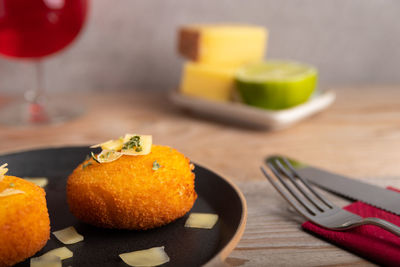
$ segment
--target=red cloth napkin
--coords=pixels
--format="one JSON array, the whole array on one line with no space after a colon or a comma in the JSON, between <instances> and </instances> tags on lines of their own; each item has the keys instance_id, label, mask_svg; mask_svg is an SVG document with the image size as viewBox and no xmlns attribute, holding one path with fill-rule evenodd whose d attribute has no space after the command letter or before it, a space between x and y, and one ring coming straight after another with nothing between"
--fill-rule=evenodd
<instances>
[{"instance_id":1,"label":"red cloth napkin","mask_svg":"<svg viewBox=\"0 0 400 267\"><path fill-rule=\"evenodd\" d=\"M308 221L301 225L304 229L313 233L332 243L333 243L378 264L389 266L400 266L400 238L376 226L370 225L365 225L342 232L333 231L322 228ZM364 217L375 217L383 219L400 226L400 216L395 215L364 203L358 201L343 208L346 210ZM387 188L400 193L400 190L389 187Z\"/></svg>"}]
</instances>

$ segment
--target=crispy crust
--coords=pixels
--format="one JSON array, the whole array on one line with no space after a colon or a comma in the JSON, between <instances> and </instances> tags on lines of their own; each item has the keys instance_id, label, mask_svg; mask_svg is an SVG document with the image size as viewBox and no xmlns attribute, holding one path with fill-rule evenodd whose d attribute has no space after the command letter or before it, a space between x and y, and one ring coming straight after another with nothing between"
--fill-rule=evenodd
<instances>
[{"instance_id":1,"label":"crispy crust","mask_svg":"<svg viewBox=\"0 0 400 267\"><path fill-rule=\"evenodd\" d=\"M11 266L33 255L45 245L50 235L50 223L45 196L45 191L37 185L19 178L11 176L5 176L3 181L0 184L0 192L9 186L10 182L14 184L14 188L25 192L25 194L20 194L4 197L0 197L0 266Z\"/></svg>"},{"instance_id":2,"label":"crispy crust","mask_svg":"<svg viewBox=\"0 0 400 267\"><path fill-rule=\"evenodd\" d=\"M153 145L151 154L141 156L123 156L114 162L98 164L94 162L85 168L81 167L85 162L79 165L68 178L67 187L67 198L70 210L77 218L85 222L96 226L108 228L129 229L143 230L161 226L173 221L187 213L192 207L197 197L194 187L194 174L189 159L174 149L164 146ZM162 166L157 170L152 169L155 159Z\"/></svg>"}]
</instances>

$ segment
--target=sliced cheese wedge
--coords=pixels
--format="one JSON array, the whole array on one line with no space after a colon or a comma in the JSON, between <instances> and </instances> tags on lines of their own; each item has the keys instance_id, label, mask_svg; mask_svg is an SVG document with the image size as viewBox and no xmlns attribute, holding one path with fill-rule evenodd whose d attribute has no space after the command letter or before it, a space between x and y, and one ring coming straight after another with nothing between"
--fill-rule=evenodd
<instances>
[{"instance_id":1,"label":"sliced cheese wedge","mask_svg":"<svg viewBox=\"0 0 400 267\"><path fill-rule=\"evenodd\" d=\"M54 249L50 251L47 252L40 257L43 257L56 256L60 258L62 260L73 257L73 252L66 247L59 247L61 248Z\"/></svg>"},{"instance_id":2,"label":"sliced cheese wedge","mask_svg":"<svg viewBox=\"0 0 400 267\"><path fill-rule=\"evenodd\" d=\"M77 232L73 226L72 226L61 230L53 232L54 236L60 241L65 244L73 244L81 241L84 240L84 237L78 233Z\"/></svg>"},{"instance_id":3,"label":"sliced cheese wedge","mask_svg":"<svg viewBox=\"0 0 400 267\"><path fill-rule=\"evenodd\" d=\"M231 101L235 88L235 75L238 68L235 66L217 66L190 62L184 64L180 86L180 92L188 96L223 102Z\"/></svg>"},{"instance_id":4,"label":"sliced cheese wedge","mask_svg":"<svg viewBox=\"0 0 400 267\"><path fill-rule=\"evenodd\" d=\"M202 213L191 213L188 218L185 224L185 227L194 228L212 229L218 220L218 215L216 214Z\"/></svg>"},{"instance_id":5,"label":"sliced cheese wedge","mask_svg":"<svg viewBox=\"0 0 400 267\"><path fill-rule=\"evenodd\" d=\"M49 256L44 256L32 258L30 260L30 267L62 267L62 263L60 258L54 255L47 255Z\"/></svg>"},{"instance_id":6,"label":"sliced cheese wedge","mask_svg":"<svg viewBox=\"0 0 400 267\"><path fill-rule=\"evenodd\" d=\"M212 65L219 65L234 64L238 65L261 60L265 55L268 37L268 30L260 26L232 24L204 24L200 25L186 25L180 28L178 34L178 52L186 58L196 62Z\"/></svg>"},{"instance_id":7,"label":"sliced cheese wedge","mask_svg":"<svg viewBox=\"0 0 400 267\"><path fill-rule=\"evenodd\" d=\"M170 258L169 257L165 252L164 250L164 246L160 247L154 247L149 249L136 251L128 253L121 254L119 255L122 260L127 264L130 266L156 266L169 262Z\"/></svg>"}]
</instances>

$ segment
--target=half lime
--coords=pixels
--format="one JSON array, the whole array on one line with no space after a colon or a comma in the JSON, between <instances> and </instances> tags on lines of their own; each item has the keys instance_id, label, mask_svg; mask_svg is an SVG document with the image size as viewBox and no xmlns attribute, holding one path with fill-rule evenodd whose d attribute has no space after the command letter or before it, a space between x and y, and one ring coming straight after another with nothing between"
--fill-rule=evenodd
<instances>
[{"instance_id":1,"label":"half lime","mask_svg":"<svg viewBox=\"0 0 400 267\"><path fill-rule=\"evenodd\" d=\"M261 108L276 110L289 108L297 105L306 102L312 94L317 86L318 74L317 70L312 66L296 62L288 61L266 61L243 66L238 71L236 75L236 87L244 103Z\"/></svg>"}]
</instances>

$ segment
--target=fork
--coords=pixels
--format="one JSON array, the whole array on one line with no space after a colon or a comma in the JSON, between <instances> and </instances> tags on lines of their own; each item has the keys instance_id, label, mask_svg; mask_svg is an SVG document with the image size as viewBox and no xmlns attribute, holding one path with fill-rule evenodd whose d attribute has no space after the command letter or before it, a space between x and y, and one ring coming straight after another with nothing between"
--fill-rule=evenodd
<instances>
[{"instance_id":1,"label":"fork","mask_svg":"<svg viewBox=\"0 0 400 267\"><path fill-rule=\"evenodd\" d=\"M277 179L272 178L262 166L261 171L276 189L289 203L297 212L310 221L324 228L336 231L343 231L363 225L374 225L382 228L400 237L400 227L382 219L370 217L364 218L340 208L323 197L310 186L306 180L302 178L291 164L286 158L275 158L267 162L269 168ZM278 180L281 185L276 181ZM288 179L290 183L286 181Z\"/></svg>"}]
</instances>

